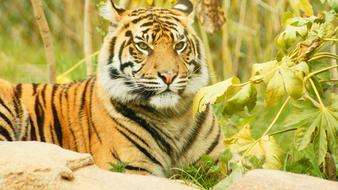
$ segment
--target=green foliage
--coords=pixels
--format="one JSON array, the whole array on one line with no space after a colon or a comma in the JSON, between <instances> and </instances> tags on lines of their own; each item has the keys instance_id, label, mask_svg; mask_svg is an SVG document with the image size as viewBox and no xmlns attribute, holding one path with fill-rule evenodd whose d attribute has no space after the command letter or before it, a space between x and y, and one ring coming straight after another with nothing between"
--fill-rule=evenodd
<instances>
[{"instance_id":1,"label":"green foliage","mask_svg":"<svg viewBox=\"0 0 338 190\"><path fill-rule=\"evenodd\" d=\"M337 149L337 129L338 131L337 119L338 109L331 107L324 107L321 109L314 107L312 103L309 102L299 101L298 104L299 113L298 113L296 118L291 116L286 125L299 126L297 131L295 133L295 146L297 150L304 150L310 143L314 142L317 158L317 163L320 164L324 162L325 155L328 151L335 156Z\"/></svg>"},{"instance_id":2,"label":"green foliage","mask_svg":"<svg viewBox=\"0 0 338 190\"><path fill-rule=\"evenodd\" d=\"M328 5L336 12L338 12L338 4L337 0L320 0L322 2L320 3L325 3L327 1Z\"/></svg>"},{"instance_id":3,"label":"green foliage","mask_svg":"<svg viewBox=\"0 0 338 190\"><path fill-rule=\"evenodd\" d=\"M260 167L270 169L281 169L281 151L274 137L270 136L265 136L261 138L257 141L252 137L251 132L249 126L244 126L241 130L232 137L225 140L225 147L230 149L230 151L233 155L237 155L237 157L242 157L239 163L240 165L244 165L246 168L251 169Z\"/></svg>"},{"instance_id":4,"label":"green foliage","mask_svg":"<svg viewBox=\"0 0 338 190\"><path fill-rule=\"evenodd\" d=\"M115 172L121 173L125 173L125 169L126 171L125 167L129 164L123 162L117 161L116 163L112 164L111 163L111 167L110 171Z\"/></svg>"},{"instance_id":5,"label":"green foliage","mask_svg":"<svg viewBox=\"0 0 338 190\"><path fill-rule=\"evenodd\" d=\"M309 69L305 61L298 64L295 64L290 58L286 56L287 57L283 57L281 61L272 61L260 64L255 64L253 68L253 72L257 75L263 78L264 83L267 85L265 95L265 100L268 105L274 105L286 94L296 99L300 97L304 94L305 89L303 80L305 75L309 73Z\"/></svg>"},{"instance_id":6,"label":"green foliage","mask_svg":"<svg viewBox=\"0 0 338 190\"><path fill-rule=\"evenodd\" d=\"M326 51L324 47L331 45L330 41L337 42L336 36L338 31L337 22L337 14L333 11L327 11L317 16L299 17L291 15L286 15L285 28L276 39L276 44L280 51L274 60L263 63L252 65L252 76L248 82L241 83L237 77L233 77L224 81L202 89L195 98L195 111L204 111L206 104L215 104L218 115L231 122L236 114L238 119L233 125L239 125L231 131L235 134L224 141L226 149L231 153L232 157L227 163L234 169L226 171L245 171L256 168L269 168L280 169L332 179L336 179L338 122L338 96L334 93L335 89L331 82L330 69L337 69L337 64L318 64L323 58L338 60L338 55ZM264 119L273 118L270 124L259 124L263 129L257 131L256 119L263 116L267 109L274 110L278 108L277 112ZM306 5L299 4L297 10L313 14L307 1ZM229 177L222 182L226 185L233 179ZM258 138L254 138L252 132L257 133Z\"/></svg>"},{"instance_id":7,"label":"green foliage","mask_svg":"<svg viewBox=\"0 0 338 190\"><path fill-rule=\"evenodd\" d=\"M243 84L240 84L240 80L236 77L231 78L213 85L202 88L197 94L194 99L193 112L195 113L199 111L205 111L207 104L213 104L222 103L221 107L218 109L222 109L222 113L223 112L230 114L241 111L246 107L250 110L255 106L256 100L256 96L257 94L256 89L253 85L254 81Z\"/></svg>"},{"instance_id":8,"label":"green foliage","mask_svg":"<svg viewBox=\"0 0 338 190\"><path fill-rule=\"evenodd\" d=\"M179 179L192 182L198 186L202 189L209 189L211 188L219 182L224 176L224 166L222 166L222 162L218 163L215 162L211 157L207 155L203 155L197 164L181 168L173 168L172 170L175 174L172 175L171 179ZM226 157L226 153L222 156Z\"/></svg>"}]
</instances>

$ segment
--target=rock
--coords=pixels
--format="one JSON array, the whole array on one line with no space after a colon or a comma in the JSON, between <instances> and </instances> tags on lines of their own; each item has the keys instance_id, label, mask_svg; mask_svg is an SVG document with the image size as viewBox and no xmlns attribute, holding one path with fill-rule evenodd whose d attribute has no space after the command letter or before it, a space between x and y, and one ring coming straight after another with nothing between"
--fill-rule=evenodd
<instances>
[{"instance_id":1,"label":"rock","mask_svg":"<svg viewBox=\"0 0 338 190\"><path fill-rule=\"evenodd\" d=\"M250 171L237 181L228 188L228 190L338 190L338 182L330 181L315 177L297 174L275 170L269 170L259 169Z\"/></svg>"},{"instance_id":2,"label":"rock","mask_svg":"<svg viewBox=\"0 0 338 190\"><path fill-rule=\"evenodd\" d=\"M162 190L171 189L193 190L194 188L177 183L164 178L160 178L152 176L143 176L127 174L123 174L111 172L100 169L94 165L92 157L88 154L79 153L63 149L61 147L51 144L36 142L0 142L0 189L3 190L76 190L102 190L109 189L133 190L160 189Z\"/></svg>"}]
</instances>

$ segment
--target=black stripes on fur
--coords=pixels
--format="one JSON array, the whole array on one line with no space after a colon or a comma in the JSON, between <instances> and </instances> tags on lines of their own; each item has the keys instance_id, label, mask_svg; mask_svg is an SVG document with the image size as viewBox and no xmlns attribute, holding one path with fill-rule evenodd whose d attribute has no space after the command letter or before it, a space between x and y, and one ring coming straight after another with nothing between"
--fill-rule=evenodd
<instances>
[{"instance_id":1,"label":"black stripes on fur","mask_svg":"<svg viewBox=\"0 0 338 190\"><path fill-rule=\"evenodd\" d=\"M110 55L108 59L108 64L111 64L113 60L115 50L116 38L117 37L113 37L110 43L110 50L109 48Z\"/></svg>"},{"instance_id":2,"label":"black stripes on fur","mask_svg":"<svg viewBox=\"0 0 338 190\"><path fill-rule=\"evenodd\" d=\"M217 137L216 135L216 137L207 150L206 154L210 154L215 148L219 142L220 141L220 137L221 133L220 127L218 127Z\"/></svg>"},{"instance_id":3,"label":"black stripes on fur","mask_svg":"<svg viewBox=\"0 0 338 190\"><path fill-rule=\"evenodd\" d=\"M57 86L55 85L54 85L52 90L51 99L51 104L53 119L53 127L57 137L57 141L61 147L62 145L63 147L63 138L62 129L59 118L55 105L55 101L56 91Z\"/></svg>"},{"instance_id":4,"label":"black stripes on fur","mask_svg":"<svg viewBox=\"0 0 338 190\"><path fill-rule=\"evenodd\" d=\"M13 117L13 114L9 108L4 102L1 98L0 100L0 106L4 107L8 113L12 115Z\"/></svg>"},{"instance_id":5,"label":"black stripes on fur","mask_svg":"<svg viewBox=\"0 0 338 190\"><path fill-rule=\"evenodd\" d=\"M10 134L4 127L0 125L0 135L2 135L5 139L5 140L9 141L13 141L16 140L12 138Z\"/></svg>"},{"instance_id":6,"label":"black stripes on fur","mask_svg":"<svg viewBox=\"0 0 338 190\"><path fill-rule=\"evenodd\" d=\"M149 123L144 119L136 114L133 110L116 102L112 102L116 110L122 114L122 115L136 123L146 131L150 134L155 141L162 150L170 155L172 154L172 149L170 145L162 135L157 131L153 125L154 124Z\"/></svg>"},{"instance_id":7,"label":"black stripes on fur","mask_svg":"<svg viewBox=\"0 0 338 190\"><path fill-rule=\"evenodd\" d=\"M135 141L132 139L126 134L121 130L117 129L125 138L129 141L141 152L146 156L154 163L159 165L163 167L163 166L151 153Z\"/></svg>"},{"instance_id":8,"label":"black stripes on fur","mask_svg":"<svg viewBox=\"0 0 338 190\"><path fill-rule=\"evenodd\" d=\"M44 109L39 100L39 98L37 95L35 98L34 107L34 111L36 118L37 125L39 133L40 141L44 142L46 141L44 133L44 128L45 116ZM43 97L45 96L45 91L40 92L44 94L41 94L42 98ZM34 128L34 126L30 126L33 128Z\"/></svg>"},{"instance_id":9,"label":"black stripes on fur","mask_svg":"<svg viewBox=\"0 0 338 190\"><path fill-rule=\"evenodd\" d=\"M186 140L186 142L182 149L183 154L184 153L187 152L194 143L198 135L201 130L204 123L210 110L209 111L209 107L207 107L207 109L203 112L198 114L196 121L196 122L193 128L193 132L190 134Z\"/></svg>"},{"instance_id":10,"label":"black stripes on fur","mask_svg":"<svg viewBox=\"0 0 338 190\"><path fill-rule=\"evenodd\" d=\"M88 123L89 130L89 134L91 134L91 129L95 130L94 131L94 133L96 137L102 145L102 139L99 134L92 116L93 115L92 110L92 104L93 100L94 96L93 98L94 84L95 84L96 78L92 78L94 79L91 79L91 83L90 87L89 96L88 113L88 117L90 121L89 125Z\"/></svg>"},{"instance_id":11,"label":"black stripes on fur","mask_svg":"<svg viewBox=\"0 0 338 190\"><path fill-rule=\"evenodd\" d=\"M8 127L9 126L14 132L14 127L12 122L11 121L6 115L1 112L0 113L0 119L2 119L5 123Z\"/></svg>"}]
</instances>

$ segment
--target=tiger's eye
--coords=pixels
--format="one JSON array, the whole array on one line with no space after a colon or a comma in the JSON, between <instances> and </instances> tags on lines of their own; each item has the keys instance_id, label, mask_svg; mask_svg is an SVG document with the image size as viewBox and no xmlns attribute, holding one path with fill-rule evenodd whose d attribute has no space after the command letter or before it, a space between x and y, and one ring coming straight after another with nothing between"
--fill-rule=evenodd
<instances>
[{"instance_id":1,"label":"tiger's eye","mask_svg":"<svg viewBox=\"0 0 338 190\"><path fill-rule=\"evenodd\" d=\"M148 50L149 46L147 44L143 42L139 42L135 44L141 49L144 50Z\"/></svg>"},{"instance_id":2,"label":"tiger's eye","mask_svg":"<svg viewBox=\"0 0 338 190\"><path fill-rule=\"evenodd\" d=\"M182 50L185 46L185 42L181 41L182 42L178 42L175 46L175 50L180 51L178 50Z\"/></svg>"}]
</instances>

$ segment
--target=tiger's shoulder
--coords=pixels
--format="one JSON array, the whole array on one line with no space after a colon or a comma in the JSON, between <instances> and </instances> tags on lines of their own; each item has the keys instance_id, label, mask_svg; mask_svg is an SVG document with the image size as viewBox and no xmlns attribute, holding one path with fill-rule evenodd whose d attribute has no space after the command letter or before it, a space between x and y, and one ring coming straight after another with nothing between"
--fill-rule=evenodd
<instances>
[{"instance_id":1,"label":"tiger's shoulder","mask_svg":"<svg viewBox=\"0 0 338 190\"><path fill-rule=\"evenodd\" d=\"M3 98L7 96L12 96L13 94L14 85L8 81L1 79L0 80L0 98Z\"/></svg>"}]
</instances>

